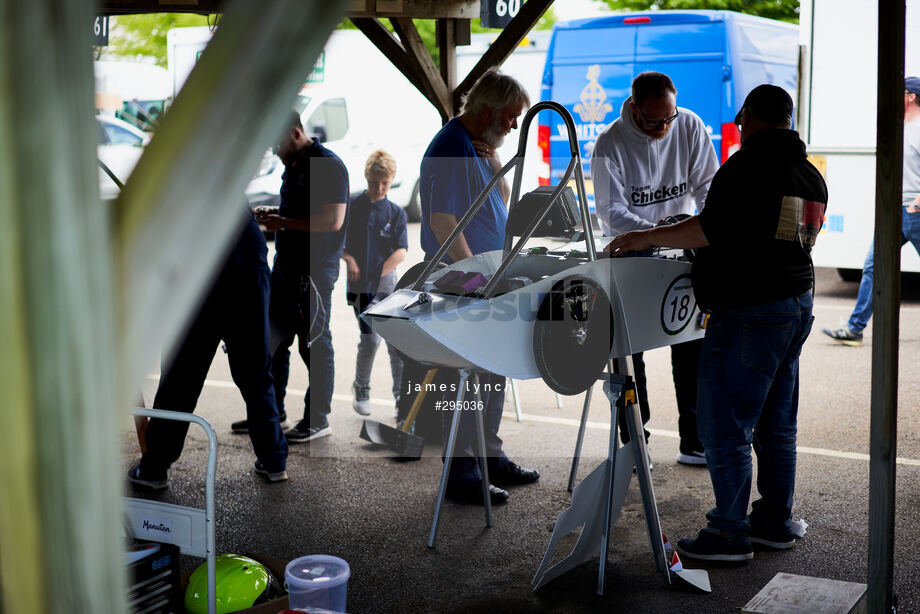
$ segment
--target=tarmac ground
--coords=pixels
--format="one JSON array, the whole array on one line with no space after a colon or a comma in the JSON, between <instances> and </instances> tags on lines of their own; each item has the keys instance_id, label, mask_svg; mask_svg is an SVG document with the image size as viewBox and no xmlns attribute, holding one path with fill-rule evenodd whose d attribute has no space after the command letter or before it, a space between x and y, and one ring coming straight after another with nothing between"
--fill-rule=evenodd
<instances>
[{"instance_id":1,"label":"tarmac ground","mask_svg":"<svg viewBox=\"0 0 920 614\"><path fill-rule=\"evenodd\" d=\"M641 499L634 479L613 530L604 596L597 596L597 557L534 592L530 585L546 548L556 517L570 505L567 481L584 397L564 397L559 409L553 393L539 380L518 381L523 419L516 421L514 404L509 394L500 433L511 459L542 472L537 484L513 489L508 504L493 508L493 527L485 528L482 507L445 503L435 549L426 547L441 469L439 446L427 445L422 460L402 463L357 437L363 420L350 406L358 328L344 297L344 271L335 287L332 322L336 375L330 437L291 447L288 463L289 482L267 485L252 470L254 458L248 437L230 433L230 423L245 416L244 404L231 379L225 355L218 350L196 412L210 422L218 433L216 552L260 552L284 559L317 553L339 555L351 565L348 593L348 612L736 612L779 572L855 582L867 582L868 537L871 323L863 347L840 347L819 332L844 323L854 302L858 285L841 281L834 270L818 269L814 327L802 354L795 517L807 520L808 534L790 551L756 550L754 560L740 564L713 564L683 559L686 567L708 569L713 592L705 594L656 573L647 537ZM920 542L920 345L920 282L906 276L902 295L900 346L895 582L899 612L920 612L920 567L915 561L915 544ZM672 541L696 535L714 501L707 469L677 465L677 415L667 347L646 353L649 382L652 477L662 529ZM182 456L170 471L170 488L153 494L128 486L125 494L203 508L207 443L202 431L193 425ZM582 479L606 457L610 410L598 385L593 396L578 478ZM372 381L372 419L393 425L394 414L387 354L382 347L377 356ZM285 406L292 420L301 416L308 372L295 354ZM126 468L140 456L132 424L125 417L123 455ZM158 374L152 372L143 390L148 407L155 393ZM569 552L577 536L573 534L558 547L556 560ZM410 245L417 245L417 224L410 225ZM182 566L191 569L200 560L188 558Z\"/></svg>"}]
</instances>

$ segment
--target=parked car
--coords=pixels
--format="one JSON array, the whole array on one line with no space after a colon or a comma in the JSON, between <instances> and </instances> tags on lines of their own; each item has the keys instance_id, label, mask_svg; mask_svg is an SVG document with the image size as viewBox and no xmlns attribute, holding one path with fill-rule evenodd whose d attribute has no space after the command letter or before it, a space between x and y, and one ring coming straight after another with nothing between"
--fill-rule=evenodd
<instances>
[{"instance_id":1,"label":"parked car","mask_svg":"<svg viewBox=\"0 0 920 614\"><path fill-rule=\"evenodd\" d=\"M113 117L97 115L96 119L99 130L97 150L97 157L115 176L121 183L125 182L142 154L144 148L152 136L123 121ZM100 166L99 170L100 194L102 198L115 198L120 191L119 187Z\"/></svg>"}]
</instances>

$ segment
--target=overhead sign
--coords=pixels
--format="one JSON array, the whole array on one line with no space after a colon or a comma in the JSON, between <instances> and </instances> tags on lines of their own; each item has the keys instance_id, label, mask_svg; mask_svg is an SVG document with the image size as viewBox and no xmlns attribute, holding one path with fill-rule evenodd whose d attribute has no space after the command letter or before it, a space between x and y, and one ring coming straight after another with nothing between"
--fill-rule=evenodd
<instances>
[{"instance_id":1,"label":"overhead sign","mask_svg":"<svg viewBox=\"0 0 920 614\"><path fill-rule=\"evenodd\" d=\"M480 4L481 8L481 24L483 27L501 29L507 26L520 10L523 0L482 0Z\"/></svg>"},{"instance_id":2,"label":"overhead sign","mask_svg":"<svg viewBox=\"0 0 920 614\"><path fill-rule=\"evenodd\" d=\"M94 38L93 45L98 46L107 46L109 37L109 16L97 16L93 22L93 34Z\"/></svg>"}]
</instances>

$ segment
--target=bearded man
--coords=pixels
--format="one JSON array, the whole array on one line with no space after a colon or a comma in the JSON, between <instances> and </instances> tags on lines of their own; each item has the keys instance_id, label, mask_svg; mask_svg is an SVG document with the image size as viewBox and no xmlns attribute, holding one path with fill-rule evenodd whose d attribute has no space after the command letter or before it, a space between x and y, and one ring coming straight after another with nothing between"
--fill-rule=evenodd
<instances>
[{"instance_id":1,"label":"bearded man","mask_svg":"<svg viewBox=\"0 0 920 614\"><path fill-rule=\"evenodd\" d=\"M463 102L460 115L446 123L433 139L426 151L420 169L420 193L422 213L421 244L427 260L433 257L495 173L503 166L495 152L511 129L517 128L517 119L530 101L521 83L495 69L484 74L473 86ZM490 499L493 504L506 502L509 494L500 487L537 482L539 472L512 463L504 453L498 433L503 409L505 378L495 374L480 374L490 486ZM443 258L449 264L483 252L503 249L507 216L506 202L511 192L503 178ZM455 501L478 504L483 502L481 474L473 452L474 425L472 412L462 412L455 455L452 459L446 494L447 498ZM441 422L446 435L452 415L445 411Z\"/></svg>"}]
</instances>

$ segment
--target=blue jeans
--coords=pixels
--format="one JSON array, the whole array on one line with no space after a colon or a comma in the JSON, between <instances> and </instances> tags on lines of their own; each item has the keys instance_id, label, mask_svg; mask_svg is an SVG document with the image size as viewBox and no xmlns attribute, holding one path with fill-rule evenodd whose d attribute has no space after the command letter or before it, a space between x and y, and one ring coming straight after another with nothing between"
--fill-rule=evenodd
<instances>
[{"instance_id":1,"label":"blue jeans","mask_svg":"<svg viewBox=\"0 0 920 614\"><path fill-rule=\"evenodd\" d=\"M334 380L334 355L329 320L332 309L331 295L338 273L338 263L335 268L329 267L317 272L311 272L311 278L318 291L324 312L318 315L317 327L321 330L321 334L311 345L307 343L310 337L309 322L300 318L298 311L306 318L310 317L310 309L306 299L299 294L300 275L287 275L275 269L272 273L271 309L270 313L275 331L281 335L281 341L272 358L272 373L279 410L283 410L289 374L290 348L296 336L300 355L308 369L309 380L304 402L304 420L307 426L321 426L328 423L327 418L331 410Z\"/></svg>"},{"instance_id":2,"label":"blue jeans","mask_svg":"<svg viewBox=\"0 0 920 614\"><path fill-rule=\"evenodd\" d=\"M864 265L856 303L848 322L848 327L854 332L861 332L867 325L872 315L873 303L874 251L874 241L870 246ZM907 207L902 207L902 219L901 246L909 241L920 255L920 213L907 213Z\"/></svg>"},{"instance_id":3,"label":"blue jeans","mask_svg":"<svg viewBox=\"0 0 920 614\"><path fill-rule=\"evenodd\" d=\"M713 310L700 354L697 411L699 437L705 449L716 505L707 515L710 528L732 534L749 534L750 528L747 511L752 483L751 445L757 455L759 501L755 502L751 520L775 530L790 529L795 478L798 393L798 362L801 348L812 327L813 295L809 292L798 297L757 306Z\"/></svg>"}]
</instances>

